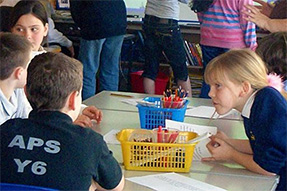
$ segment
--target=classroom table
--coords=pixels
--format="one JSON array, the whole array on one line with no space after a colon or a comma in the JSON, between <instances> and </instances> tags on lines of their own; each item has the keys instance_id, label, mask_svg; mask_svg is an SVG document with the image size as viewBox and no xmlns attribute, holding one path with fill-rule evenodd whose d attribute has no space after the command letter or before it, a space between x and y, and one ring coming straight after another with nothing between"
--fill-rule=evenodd
<instances>
[{"instance_id":1,"label":"classroom table","mask_svg":"<svg viewBox=\"0 0 287 191\"><path fill-rule=\"evenodd\" d=\"M107 91L102 91L94 96L85 100L83 104L89 105L93 105L100 109L105 110L129 111L137 112L138 111L137 107L121 102L121 100L128 99L140 99L151 96L154 97L160 97L160 95L152 95L140 93L121 92ZM198 106L203 105L208 106L212 106L212 103L210 99L192 98L188 98L189 102L190 100L189 106Z\"/></svg>"},{"instance_id":2,"label":"classroom table","mask_svg":"<svg viewBox=\"0 0 287 191\"><path fill-rule=\"evenodd\" d=\"M189 173L179 173L182 175L214 185L225 189L234 191L259 190L275 190L278 180L278 176L271 177L260 175L247 170L243 167L237 164L225 162L209 162L193 161L191 168ZM140 124L139 115L136 107L127 104L121 105L121 101L122 97L114 96L110 96L110 92L105 91L83 102L88 105L94 105L102 109L103 113L103 121L98 125L94 123L93 130L103 135L104 135L114 129L120 130L127 128L140 128ZM242 121L238 120L217 119L210 121L212 122L208 125L215 126L220 130L226 133L230 137L244 139L248 139L245 135ZM112 151L114 156L122 167L124 172L125 177L143 176L157 173L159 172L130 171L124 170L121 147L120 145L108 144L109 149ZM185 117L184 122L201 125L206 125L209 123L209 119L194 117ZM126 180L125 191L136 190L150 190L150 189ZM198 106L208 101L196 98L192 98L192 104ZM133 95L135 99L147 96L143 94L129 93L124 93L127 95Z\"/></svg>"}]
</instances>

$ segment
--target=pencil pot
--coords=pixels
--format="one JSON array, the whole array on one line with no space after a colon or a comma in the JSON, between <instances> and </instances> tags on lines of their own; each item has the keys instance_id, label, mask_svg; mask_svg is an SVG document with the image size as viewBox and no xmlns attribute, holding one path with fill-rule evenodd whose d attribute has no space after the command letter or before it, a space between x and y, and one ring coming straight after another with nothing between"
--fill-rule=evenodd
<instances>
[{"instance_id":1,"label":"pencil pot","mask_svg":"<svg viewBox=\"0 0 287 191\"><path fill-rule=\"evenodd\" d=\"M165 120L167 119L182 122L184 121L185 114L187 106L189 102L188 100L184 100L183 106L180 108L164 108L160 98L158 97L147 97L143 100L151 103L155 103L154 106L146 106L138 104L137 106L138 108L140 119L140 125L142 129L152 129L157 128L160 126L165 126Z\"/></svg>"},{"instance_id":2,"label":"pencil pot","mask_svg":"<svg viewBox=\"0 0 287 191\"><path fill-rule=\"evenodd\" d=\"M137 131L133 129L125 129L117 134L117 138L121 143L122 153L124 165L126 170L154 171L173 172L189 172L191 167L194 150L196 143L191 144L187 144L186 142L198 136L193 132L179 132L176 142L170 143L164 143L150 142L150 138L148 142L143 142L140 138L139 142L135 141L131 141L129 138L134 131ZM151 130L144 130L146 131L155 132Z\"/></svg>"}]
</instances>

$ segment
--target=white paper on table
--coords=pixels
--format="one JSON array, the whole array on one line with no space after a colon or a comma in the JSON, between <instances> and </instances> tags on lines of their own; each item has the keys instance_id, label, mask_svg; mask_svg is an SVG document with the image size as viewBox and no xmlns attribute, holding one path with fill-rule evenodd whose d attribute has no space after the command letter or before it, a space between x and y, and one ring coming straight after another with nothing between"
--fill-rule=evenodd
<instances>
[{"instance_id":1,"label":"white paper on table","mask_svg":"<svg viewBox=\"0 0 287 191\"><path fill-rule=\"evenodd\" d=\"M161 174L151 175L139 177L125 178L130 181L147 187L158 191L165 191L167 190L178 191L225 191L227 190L212 185L207 183L190 178L176 173L165 173Z\"/></svg>"},{"instance_id":2,"label":"white paper on table","mask_svg":"<svg viewBox=\"0 0 287 191\"><path fill-rule=\"evenodd\" d=\"M144 100L142 98L140 99L136 99L130 98L132 99L122 99L121 102L135 106L139 103L136 102Z\"/></svg>"},{"instance_id":3,"label":"white paper on table","mask_svg":"<svg viewBox=\"0 0 287 191\"><path fill-rule=\"evenodd\" d=\"M104 139L106 143L113 144L119 144L121 143L117 140L116 135L119 131L120 133L120 130L111 130L111 131L104 135Z\"/></svg>"},{"instance_id":4,"label":"white paper on table","mask_svg":"<svg viewBox=\"0 0 287 191\"><path fill-rule=\"evenodd\" d=\"M196 117L207 118L211 118L213 114L215 111L215 107L205 106L198 106L200 107L195 107L191 109L187 109L185 115L186 116ZM227 113L223 115L219 115L217 112L213 117L213 119L221 118L224 119L241 120L242 120L242 118L240 112L239 112L234 109L233 109Z\"/></svg>"},{"instance_id":5,"label":"white paper on table","mask_svg":"<svg viewBox=\"0 0 287 191\"><path fill-rule=\"evenodd\" d=\"M201 135L207 132L209 132L214 135L217 133L217 127L213 126L207 126L191 124L181 122L170 120L165 120L166 128L178 129L176 130L183 131L194 132L198 134L199 135ZM211 157L211 155L206 146L206 144L208 144L210 140L209 138L199 142L195 147L193 155L193 160L195 161L199 161L203 158L207 157Z\"/></svg>"}]
</instances>

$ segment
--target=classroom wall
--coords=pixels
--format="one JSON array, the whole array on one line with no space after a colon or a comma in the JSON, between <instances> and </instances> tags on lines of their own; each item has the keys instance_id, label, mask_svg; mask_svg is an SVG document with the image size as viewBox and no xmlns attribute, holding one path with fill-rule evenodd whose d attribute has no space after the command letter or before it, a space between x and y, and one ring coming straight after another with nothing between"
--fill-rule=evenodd
<instances>
[{"instance_id":1,"label":"classroom wall","mask_svg":"<svg viewBox=\"0 0 287 191\"><path fill-rule=\"evenodd\" d=\"M144 10L147 0L124 0L127 8L127 14L130 15L136 15L143 19L144 15ZM179 2L180 6L180 13L179 18L181 21L188 22L198 22L198 20L196 14L189 8L187 4L184 4Z\"/></svg>"}]
</instances>

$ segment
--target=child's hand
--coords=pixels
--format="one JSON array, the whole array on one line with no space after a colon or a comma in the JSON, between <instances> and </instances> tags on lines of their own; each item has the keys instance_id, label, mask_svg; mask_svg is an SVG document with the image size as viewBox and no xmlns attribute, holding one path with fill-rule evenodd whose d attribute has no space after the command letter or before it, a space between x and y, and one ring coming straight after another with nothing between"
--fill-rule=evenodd
<instances>
[{"instance_id":1,"label":"child's hand","mask_svg":"<svg viewBox=\"0 0 287 191\"><path fill-rule=\"evenodd\" d=\"M219 160L224 161L229 160L232 158L232 154L234 150L234 148L232 147L227 143L223 140L219 138L215 137L212 137L212 139L206 146L210 153L211 153L212 157L207 157L202 159L202 161L212 161Z\"/></svg>"},{"instance_id":2,"label":"child's hand","mask_svg":"<svg viewBox=\"0 0 287 191\"><path fill-rule=\"evenodd\" d=\"M74 122L74 124L79 125L83 127L92 127L92 123L91 119L87 116L82 114L80 114Z\"/></svg>"},{"instance_id":3,"label":"child's hand","mask_svg":"<svg viewBox=\"0 0 287 191\"><path fill-rule=\"evenodd\" d=\"M212 137L216 137L225 141L227 141L228 138L229 140L229 138L225 133L221 131L217 131L217 134Z\"/></svg>"},{"instance_id":4,"label":"child's hand","mask_svg":"<svg viewBox=\"0 0 287 191\"><path fill-rule=\"evenodd\" d=\"M102 120L102 115L103 117L102 111L98 109L94 106L89 106L85 108L82 112L82 114L88 117L89 117L90 120L96 120L97 124L99 124Z\"/></svg>"}]
</instances>

